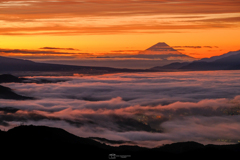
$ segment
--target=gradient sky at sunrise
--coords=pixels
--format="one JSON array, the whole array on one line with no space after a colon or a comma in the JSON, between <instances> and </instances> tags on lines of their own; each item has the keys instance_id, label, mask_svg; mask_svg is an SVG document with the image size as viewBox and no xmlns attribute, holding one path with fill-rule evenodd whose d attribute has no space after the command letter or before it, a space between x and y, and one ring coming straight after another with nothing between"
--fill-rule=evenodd
<instances>
[{"instance_id":1,"label":"gradient sky at sunrise","mask_svg":"<svg viewBox=\"0 0 240 160\"><path fill-rule=\"evenodd\" d=\"M132 54L145 49L159 42L165 42L182 53L197 58L209 57L240 49L239 41L240 33L240 1L236 0L154 0L1 0L0 5L0 56L22 56L26 57L37 56L38 58L50 56L54 56L69 57L74 56L78 58L91 57L96 54L98 55L127 53Z\"/></svg>"}]
</instances>

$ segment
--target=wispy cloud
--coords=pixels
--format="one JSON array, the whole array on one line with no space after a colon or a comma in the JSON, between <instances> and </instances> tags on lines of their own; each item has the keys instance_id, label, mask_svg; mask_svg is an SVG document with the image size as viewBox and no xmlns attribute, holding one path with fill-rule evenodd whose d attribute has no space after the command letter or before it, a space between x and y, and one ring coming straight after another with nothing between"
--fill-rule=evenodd
<instances>
[{"instance_id":1,"label":"wispy cloud","mask_svg":"<svg viewBox=\"0 0 240 160\"><path fill-rule=\"evenodd\" d=\"M183 48L191 48L195 49L204 48L218 48L218 46L171 46L174 48L178 48L176 49Z\"/></svg>"},{"instance_id":2,"label":"wispy cloud","mask_svg":"<svg viewBox=\"0 0 240 160\"><path fill-rule=\"evenodd\" d=\"M70 48L66 48L52 47L43 47L38 49L51 50L77 50L78 52L79 49Z\"/></svg>"},{"instance_id":3,"label":"wispy cloud","mask_svg":"<svg viewBox=\"0 0 240 160\"><path fill-rule=\"evenodd\" d=\"M74 50L75 52L75 49L71 48L60 48L46 47L44 48L40 48L40 50L36 50L18 49L1 49L0 47L0 51L1 55L8 56L31 56L38 56L40 55L44 57L45 56L74 56L72 57L78 56L82 56L87 57L92 55L89 53L70 52L52 51L50 50ZM43 49L45 50L42 50Z\"/></svg>"},{"instance_id":4,"label":"wispy cloud","mask_svg":"<svg viewBox=\"0 0 240 160\"><path fill-rule=\"evenodd\" d=\"M59 1L0 1L1 13L0 12L1 21L1 35L28 35L49 34L53 35L94 34L105 34L128 33L152 33L171 32L190 29L226 28L237 27L239 26L239 2L233 0L221 1L186 1L179 0L173 1L161 1L149 1L145 0L133 1L129 0L119 1L106 0L101 2L88 0L84 1L69 0Z\"/></svg>"}]
</instances>

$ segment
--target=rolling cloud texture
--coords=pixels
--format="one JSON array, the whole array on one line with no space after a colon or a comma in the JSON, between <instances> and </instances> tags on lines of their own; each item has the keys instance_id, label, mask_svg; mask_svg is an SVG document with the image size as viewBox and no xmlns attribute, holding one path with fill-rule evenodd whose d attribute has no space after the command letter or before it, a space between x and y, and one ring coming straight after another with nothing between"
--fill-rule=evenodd
<instances>
[{"instance_id":1,"label":"rolling cloud texture","mask_svg":"<svg viewBox=\"0 0 240 160\"><path fill-rule=\"evenodd\" d=\"M155 147L163 144L182 141L195 141L207 144L212 143L218 144L223 143L235 143L239 141L240 136L240 108L239 71L211 71L207 72L146 73L130 73L93 76L51 77L29 77L27 78L36 79L43 78L51 80L67 79L68 81L53 83L40 84L32 83L5 83L1 85L12 88L18 94L38 98L35 100L26 100L22 101L1 99L0 108L0 129L8 129L14 127L20 123L60 127L70 132L82 137L101 137L114 140L118 140L131 141L135 144L150 147Z\"/></svg>"}]
</instances>

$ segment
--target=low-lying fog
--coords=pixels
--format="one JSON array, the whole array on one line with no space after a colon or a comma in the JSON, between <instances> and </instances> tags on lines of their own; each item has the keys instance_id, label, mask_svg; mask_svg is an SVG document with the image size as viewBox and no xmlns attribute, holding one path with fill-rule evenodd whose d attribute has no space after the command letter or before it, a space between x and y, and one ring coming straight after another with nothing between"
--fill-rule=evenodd
<instances>
[{"instance_id":1,"label":"low-lying fog","mask_svg":"<svg viewBox=\"0 0 240 160\"><path fill-rule=\"evenodd\" d=\"M208 71L204 72L172 72L150 73L133 73L111 74L92 76L49 77L26 77L35 79L42 78L51 80L68 79L64 82L36 84L37 83L4 83L0 85L12 88L15 92L21 95L34 97L38 100L26 100L22 101L1 99L0 107L11 107L17 109L12 111L0 111L0 128L6 130L22 123L26 124L43 125L62 128L76 135L83 137L101 137L113 140L118 140L131 141L136 144L148 147L154 147L169 143L184 141L194 141L207 144L237 143L240 139L240 71Z\"/></svg>"}]
</instances>

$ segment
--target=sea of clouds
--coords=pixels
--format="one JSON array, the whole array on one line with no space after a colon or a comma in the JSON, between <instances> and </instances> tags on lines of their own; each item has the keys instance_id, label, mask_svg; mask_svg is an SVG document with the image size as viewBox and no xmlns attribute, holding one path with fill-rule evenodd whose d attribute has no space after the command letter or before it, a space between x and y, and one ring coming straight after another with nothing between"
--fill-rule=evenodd
<instances>
[{"instance_id":1,"label":"sea of clouds","mask_svg":"<svg viewBox=\"0 0 240 160\"><path fill-rule=\"evenodd\" d=\"M1 85L12 88L17 93L21 95L35 97L35 100L11 100L1 99L0 108L10 107L16 109L11 111L3 110L0 111L0 128L6 130L22 123L26 124L43 125L62 128L76 135L83 137L101 137L113 140L122 140L129 144L139 145L149 147L154 147L169 143L187 141L194 141L206 144L210 144L237 143L240 139L240 71L208 71L204 72L171 72L149 73L132 73L110 74L89 76L49 77L26 77L32 79L67 80L55 83L44 83L40 84L32 83L5 83Z\"/></svg>"}]
</instances>

